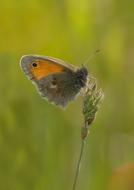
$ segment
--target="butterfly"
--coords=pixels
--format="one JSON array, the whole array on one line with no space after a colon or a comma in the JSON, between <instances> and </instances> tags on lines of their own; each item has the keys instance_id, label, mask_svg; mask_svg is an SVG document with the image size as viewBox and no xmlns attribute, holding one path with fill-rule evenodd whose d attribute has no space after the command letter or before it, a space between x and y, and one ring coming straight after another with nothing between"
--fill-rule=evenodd
<instances>
[{"instance_id":1,"label":"butterfly","mask_svg":"<svg viewBox=\"0 0 134 190\"><path fill-rule=\"evenodd\" d=\"M25 55L21 57L20 63L21 67L27 77L32 81L33 81L36 86L38 91L42 97L46 98L49 102L51 102L62 107L66 107L68 103L76 98L79 94L82 88L86 86L88 75L88 70L83 65L80 69L62 60L55 58L46 56L34 55Z\"/></svg>"}]
</instances>

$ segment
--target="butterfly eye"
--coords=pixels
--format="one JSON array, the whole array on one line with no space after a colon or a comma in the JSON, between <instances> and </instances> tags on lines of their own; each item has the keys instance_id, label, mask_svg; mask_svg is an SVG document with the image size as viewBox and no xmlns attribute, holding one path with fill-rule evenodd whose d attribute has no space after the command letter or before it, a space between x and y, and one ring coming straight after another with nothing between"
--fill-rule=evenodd
<instances>
[{"instance_id":1,"label":"butterfly eye","mask_svg":"<svg viewBox=\"0 0 134 190\"><path fill-rule=\"evenodd\" d=\"M32 65L33 67L37 67L39 65L35 62L33 62Z\"/></svg>"}]
</instances>

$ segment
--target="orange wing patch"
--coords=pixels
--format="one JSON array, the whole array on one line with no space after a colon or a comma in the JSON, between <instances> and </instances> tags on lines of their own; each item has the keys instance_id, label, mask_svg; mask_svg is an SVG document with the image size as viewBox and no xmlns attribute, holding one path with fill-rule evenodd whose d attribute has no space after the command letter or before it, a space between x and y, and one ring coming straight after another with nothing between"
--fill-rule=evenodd
<instances>
[{"instance_id":1,"label":"orange wing patch","mask_svg":"<svg viewBox=\"0 0 134 190\"><path fill-rule=\"evenodd\" d=\"M56 64L56 63L49 60L35 60L37 61L33 61L30 65L30 70L33 75L33 78L39 80L44 77L45 77L50 74L64 71L67 70L65 69L67 68L62 65Z\"/></svg>"}]
</instances>

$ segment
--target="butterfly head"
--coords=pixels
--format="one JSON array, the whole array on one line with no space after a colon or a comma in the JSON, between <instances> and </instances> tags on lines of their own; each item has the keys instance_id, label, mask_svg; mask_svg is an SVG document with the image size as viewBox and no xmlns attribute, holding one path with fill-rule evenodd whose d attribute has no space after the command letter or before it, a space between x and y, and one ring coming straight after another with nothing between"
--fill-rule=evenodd
<instances>
[{"instance_id":1,"label":"butterfly head","mask_svg":"<svg viewBox=\"0 0 134 190\"><path fill-rule=\"evenodd\" d=\"M76 76L77 80L81 87L87 86L86 85L88 75L88 71L86 67L83 67L79 69L76 71Z\"/></svg>"}]
</instances>

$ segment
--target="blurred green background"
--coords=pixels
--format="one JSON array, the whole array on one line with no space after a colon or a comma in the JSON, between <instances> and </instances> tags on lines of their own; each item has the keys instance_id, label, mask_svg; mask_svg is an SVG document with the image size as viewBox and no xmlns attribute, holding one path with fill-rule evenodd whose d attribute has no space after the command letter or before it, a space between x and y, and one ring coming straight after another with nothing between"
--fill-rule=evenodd
<instances>
[{"instance_id":1,"label":"blurred green background","mask_svg":"<svg viewBox=\"0 0 134 190\"><path fill-rule=\"evenodd\" d=\"M30 81L27 80L20 68L19 63L20 57L25 54L36 54L47 55L60 58L68 61L75 65L81 65L86 59L90 55L98 48L102 51L88 64L89 70L98 80L105 93L105 98L100 110L90 132L85 149L79 182L77 188L79 190L108 190L123 189L128 190L130 184L134 190L134 184L127 180L131 178L134 182L134 78L134 2L130 0L107 0L46 0L23 0L18 1L14 0L1 0L0 4L1 8L0 15L0 108L0 190L67 190L71 189L80 147L80 129L83 123L82 108L82 98L80 97L69 105L65 111L44 101L37 93L35 88ZM117 187L118 179L112 180L117 170L122 167L128 177L124 177L121 171L118 178L122 177L123 188ZM130 170L130 175L125 171Z\"/></svg>"}]
</instances>

